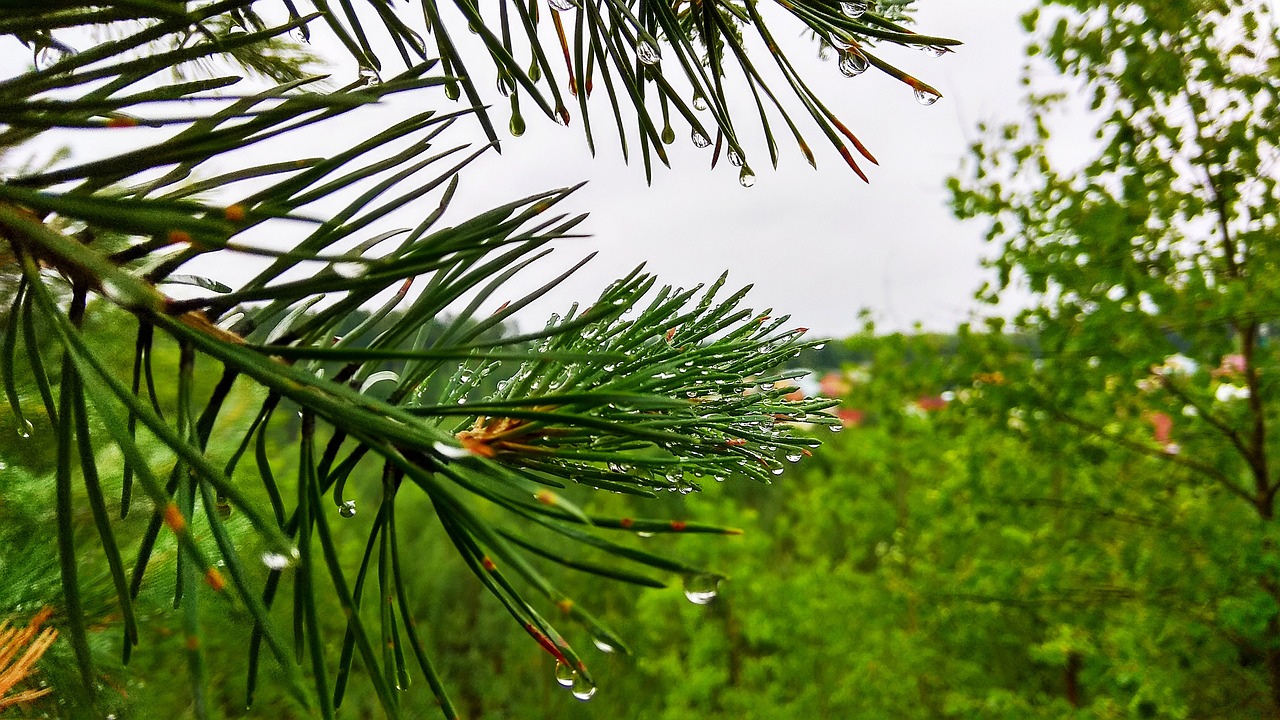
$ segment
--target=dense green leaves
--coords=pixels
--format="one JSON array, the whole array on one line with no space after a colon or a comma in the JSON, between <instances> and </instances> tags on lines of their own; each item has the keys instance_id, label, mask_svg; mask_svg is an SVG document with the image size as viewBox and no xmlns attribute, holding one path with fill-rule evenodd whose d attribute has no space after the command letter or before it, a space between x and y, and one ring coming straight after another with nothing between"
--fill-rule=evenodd
<instances>
[{"instance_id":1,"label":"dense green leaves","mask_svg":"<svg viewBox=\"0 0 1280 720\"><path fill-rule=\"evenodd\" d=\"M1044 653L1076 652L1084 703L1093 684L1099 716L1123 706L1143 717L1271 716L1280 704L1280 600L1274 580L1275 494L1276 349L1271 337L1280 311L1274 283L1280 201L1274 170L1280 132L1275 75L1267 70L1280 54L1274 15L1261 3L1046 2L1026 20L1038 36L1030 51L1088 100L1099 130L1084 156L1067 157L1054 146L1060 108L1079 113L1056 88L1033 82L1027 123L992 129L975 145L964 177L950 181L961 217L987 217L1002 252L993 264L1000 276L984 295L994 301L1012 288L1030 289L1033 300L1014 322L1035 344L1000 361L1003 384L987 393L995 409L1035 452L1062 464L1051 492L1023 492L1013 501L1053 509L1064 517L1041 529L1059 538L1066 518L1086 514L1119 527L1111 541L1078 531L1052 569L1069 560L1090 571L1074 587L1042 595L1091 607L1105 597L1132 609L1115 619L1083 612ZM1039 597L1029 588L1000 602L1027 602ZM1160 654L1182 658L1183 667L1163 666ZM1190 681L1196 667L1205 680Z\"/></svg>"}]
</instances>

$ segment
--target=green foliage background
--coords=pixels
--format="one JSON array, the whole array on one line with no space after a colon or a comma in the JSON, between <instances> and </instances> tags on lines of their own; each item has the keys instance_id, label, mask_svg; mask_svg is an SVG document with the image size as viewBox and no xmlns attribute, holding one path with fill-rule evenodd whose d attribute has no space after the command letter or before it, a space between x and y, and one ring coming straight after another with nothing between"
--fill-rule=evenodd
<instances>
[{"instance_id":1,"label":"green foliage background","mask_svg":"<svg viewBox=\"0 0 1280 720\"><path fill-rule=\"evenodd\" d=\"M1257 2L1114 2L1047 2L1026 17L1031 54L1073 85L1071 93L1032 87L1025 122L987 128L951 187L958 216L984 218L1000 248L984 299L995 301L1018 287L1034 298L1017 317L978 322L948 336L863 334L794 359L828 373L848 428L812 412L826 446L807 463L782 465L776 488L714 481L713 458L823 402L790 404L772 379L745 396L758 416L752 421L691 414L710 401L696 382L673 420L694 439L674 450L676 468L653 448L622 445L618 457L650 471L636 485L672 490L650 499L566 488L565 505L600 518L672 517L725 536L682 535L677 548L685 567L727 569L721 594L704 607L685 602L679 587L628 575L632 585L605 580L617 564L564 578L565 596L589 598L602 623L566 627L564 635L590 659L601 692L582 704L552 683L556 661L510 628L488 573L476 572L462 542L432 523L406 523L398 538L410 561L398 580L415 600L407 616L388 613L383 577L368 580L384 630L402 616L420 630L462 717L1007 719L1280 718L1280 530L1276 524L1277 376L1280 114L1280 38L1269 10ZM103 707L126 717L177 717L207 713L186 685L165 681L189 634L172 606L178 544L166 534L149 557L155 568L135 605L147 638L121 665L117 594L98 554L78 558L85 618ZM87 512L54 514L53 486L68 478L46 445L19 440L15 431L0 442L6 485L0 499L0 608L22 613L58 597L57 530L91 545L96 522ZM244 715L243 649L256 618L224 594L205 599L208 707L219 714ZM264 430L265 456L237 466L234 480L250 489L240 508L270 505L259 479L274 475L286 497L308 488L309 409L286 406ZM1052 150L1054 112L1073 93L1090 100L1100 125L1091 157L1063 162ZM648 399L674 389L656 381L706 335L683 347L666 314L641 313ZM232 454L267 395L261 387L239 382L220 400L222 429L202 451L219 464ZM136 318L102 303L77 328L106 363L128 367ZM316 623L305 635L334 655L348 626L337 596L318 594L314 612L274 606L278 624ZM71 714L83 663L61 645L45 661L42 677L61 691L18 714ZM266 658L253 715L310 717L278 663ZM739 340L719 361L740 370L742 353L790 361L791 340L752 335L765 319L747 310ZM180 345L195 337L176 332L152 345L157 367L185 369L197 397L210 395L215 373L193 373ZM345 519L337 550L352 565L374 544L372 512ZM360 509L378 505L386 467L356 464L349 495ZM595 385L594 414L621 435L629 423L666 421L657 410L621 413ZM352 683L340 712L361 717L396 708L367 683ZM431 492L399 498L397 513L454 522ZM392 642L378 671L399 685L423 683ZM635 532L631 548L649 549L655 567L676 554L674 537ZM225 525L250 552L273 547L233 508ZM116 525L125 558L133 556L148 518L142 513ZM404 716L428 716L441 694L396 692ZM521 534L552 559L579 561L576 543ZM122 458L101 442L92 449L112 497ZM813 435L769 435L770 450L785 457L814 445ZM589 649L604 626L629 641L630 656ZM745 455L736 470L771 480L770 458ZM178 389L162 385L154 401L171 414L184 406ZM474 528L498 521L500 508L476 503ZM173 461L159 442L138 441L161 464ZM32 401L35 435L55 433ZM471 318L439 319L449 327L477 328ZM550 442L540 447L571 456L575 446ZM395 361L399 347L380 347L379 361ZM567 463L566 478L598 466ZM254 588L267 579L266 569L252 564ZM550 335L576 350L572 331ZM270 347L281 354L321 351L299 347ZM31 397L30 377L9 379ZM453 382L426 389L449 398ZM717 527L732 517L743 533Z\"/></svg>"}]
</instances>

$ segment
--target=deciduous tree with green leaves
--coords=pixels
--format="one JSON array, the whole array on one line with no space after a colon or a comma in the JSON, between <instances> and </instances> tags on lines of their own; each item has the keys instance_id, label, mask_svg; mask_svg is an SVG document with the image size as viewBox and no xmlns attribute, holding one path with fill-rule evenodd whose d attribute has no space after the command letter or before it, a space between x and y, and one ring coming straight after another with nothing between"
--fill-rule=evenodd
<instances>
[{"instance_id":1,"label":"deciduous tree with green leaves","mask_svg":"<svg viewBox=\"0 0 1280 720\"><path fill-rule=\"evenodd\" d=\"M522 102L566 124L575 116L594 147L588 96L598 79L625 155L637 148L647 175L680 127L752 178L742 126L758 122L770 163L780 155L774 129L784 126L806 160L817 162L800 128L814 126L856 173L871 155L808 85L776 41L765 16L787 12L840 54L839 70L854 76L872 66L902 81L927 104L938 92L882 59L878 46L917 46L943 53L957 42L914 32L902 24L905 2L729 2L421 1L419 18L387 1L73 1L3 4L0 40L35 51L34 66L0 78L0 265L7 308L0 357L12 428L51 453L51 497L59 591L53 619L72 648L79 681L54 690L71 714L126 702L103 685L101 635L119 631L126 661L142 633L135 602L164 579L179 617L193 714L208 718L227 673L245 671L249 703L262 676L279 680L310 713L333 718L359 666L386 716L400 717L400 687L421 676L447 718L459 716L427 653L405 577L432 571L413 541L432 524L537 651L556 658L558 680L583 700L596 691L580 640L623 649L620 638L559 588L554 565L645 585L664 584L643 571L682 576L694 599L714 594L718 575L630 541L633 534L732 532L690 520L609 515L584 488L641 496L697 490L699 477L734 475L767 483L782 460L816 442L793 431L792 420L832 424L823 400L788 401L774 368L809 344L786 317L747 308L723 278L692 289L664 287L639 269L531 331L511 333L508 320L579 267L569 268L527 296L503 302L508 280L584 228L567 188L542 192L460 219L449 208L465 168L483 151L440 144L451 123L475 120L496 146L499 126L479 87L489 74L509 101L509 132L524 132ZM394 94L420 97L420 113L309 157L261 165L240 151L348 115ZM311 32L335 36L360 69L331 90L298 70ZM205 649L231 609L251 623L246 668L209 665ZM215 256L266 258L266 267L232 288L194 273L188 264ZM93 158L24 163L70 128L110 138ZM111 321L122 312L130 319L134 351L121 362ZM277 83L266 87L217 71L229 60ZM308 226L301 240L286 250L267 242L279 228ZM735 74L754 103L734 106L724 88ZM356 496L372 499L371 521L350 524ZM456 40L463 27L478 35L484 49L469 55ZM286 462L278 440L282 426L298 434ZM102 568L102 585L86 580L85 562ZM352 532L363 533L363 551L344 552ZM767 51L749 56L747 37L757 36ZM752 58L777 66L768 82Z\"/></svg>"},{"instance_id":2,"label":"deciduous tree with green leaves","mask_svg":"<svg viewBox=\"0 0 1280 720\"><path fill-rule=\"evenodd\" d=\"M1087 609L1065 625L1058 653L1074 662L1075 703L1105 699L1152 717L1280 717L1280 550L1276 548L1278 369L1275 335L1280 308L1275 268L1280 260L1278 164L1280 157L1280 42L1272 9L1266 2L1059 2L1044 2L1025 19L1037 40L1029 47L1033 72L1025 122L988 129L961 178L951 181L959 215L989 219L991 239L1001 244L997 281L984 294L994 301L1015 287L1030 291L1032 300L1013 325L1036 341L1030 352L1004 349L1003 384L984 390L1012 429L1039 447L1043 462L1060 465L1056 480L1034 492L1024 487L1019 496L1042 507L1041 539L1067 542L1061 517L1088 513L1117 528L1110 542L1058 545L1077 554L1076 570L1051 581ZM1064 117L1097 121L1097 137L1061 144ZM1095 537L1092 527L1076 525L1073 538ZM1086 564L1085 547L1100 551Z\"/></svg>"}]
</instances>

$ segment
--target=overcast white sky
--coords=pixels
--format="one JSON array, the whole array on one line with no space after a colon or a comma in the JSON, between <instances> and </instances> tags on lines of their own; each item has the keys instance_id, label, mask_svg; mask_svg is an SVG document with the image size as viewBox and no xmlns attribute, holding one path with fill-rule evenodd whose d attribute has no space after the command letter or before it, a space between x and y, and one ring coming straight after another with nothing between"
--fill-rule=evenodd
<instances>
[{"instance_id":1,"label":"overcast white sky","mask_svg":"<svg viewBox=\"0 0 1280 720\"><path fill-rule=\"evenodd\" d=\"M511 299L537 287L591 250L600 255L579 275L523 317L522 325L533 325L575 300L590 302L604 285L643 262L666 283L688 286L730 270L732 285L755 284L750 304L793 314L794 323L837 338L859 330L858 312L866 307L883 328L908 329L917 321L929 329L946 329L967 318L976 305L971 296L985 276L979 258L992 250L983 244L984 223L961 223L951 218L943 183L958 167L978 121L1019 118L1023 36L1018 19L1033 0L919 0L916 30L961 39L966 44L941 58L915 50L885 46L883 56L941 90L944 99L929 107L919 105L908 87L874 70L852 79L839 74L834 60L819 62L814 45L801 36L800 26L775 15L774 32L814 89L878 157L880 167L866 167L872 184L858 181L815 128L801 126L818 159L819 170L811 169L781 130L779 169L770 169L763 138L746 120L755 109L747 106L739 122L748 162L757 171L756 186L739 187L736 169L724 162L710 170L711 149L697 150L677 124L677 142L669 148L673 169L656 168L652 186L646 186L639 160L628 166L621 161L602 89L592 100L599 156L589 156L577 117L568 129L526 110L528 133L504 142L502 155L488 154L465 172L452 223L504 201L589 179L567 209L592 214L583 227L593 238L561 243L552 260L536 265L511 287ZM317 155L428 107L451 108L438 91L427 97L406 97L326 131L251 149L256 162ZM126 135L84 134L70 141L79 161L108 151L107 143ZM442 136L441 146L484 138L468 119ZM244 259L203 270L233 286L245 272ZM414 223L435 205L427 205L371 233ZM11 47L4 47L5 66L23 61ZM337 68L336 80L354 80L354 67ZM498 105L494 119L505 126L505 104ZM205 177L231 168L208 167Z\"/></svg>"},{"instance_id":2,"label":"overcast white sky","mask_svg":"<svg viewBox=\"0 0 1280 720\"><path fill-rule=\"evenodd\" d=\"M751 304L793 314L795 323L838 338L859 330L858 310L868 308L883 328L909 329L916 321L931 329L946 329L965 319L976 305L971 296L985 276L978 259L986 251L983 223L960 223L951 216L943 183L958 167L978 121L1018 118L1023 42L1019 18L1032 3L1027 0L919 0L916 30L958 38L967 44L942 58L909 49L885 48L886 57L941 90L945 98L930 107L920 106L907 87L873 70L850 80L805 47L791 52L793 60L805 65L816 91L877 156L881 166L868 168L870 186L855 177L817 131L806 133L820 166L815 172L783 137L778 138L782 156L777 172L769 169L763 139L748 132L747 156L759 178L752 189L739 186L735 169L723 162L709 170L711 151L695 149L681 131L672 151L673 169L656 168L652 187L646 187L640 162L624 166L603 114L596 116L599 155L591 159L576 123L566 129L534 117L525 136L504 143L502 157L492 156L462 178L477 208L524 193L589 180L574 206L592 212L585 226L595 237L562 247L562 264L591 249L601 253L576 280L543 306L558 309L574 299L588 300L604 285L642 261L665 282L685 286L712 279L727 268L733 284L754 283ZM535 272L524 280L531 289L546 277ZM779 38L802 38L774 29Z\"/></svg>"}]
</instances>

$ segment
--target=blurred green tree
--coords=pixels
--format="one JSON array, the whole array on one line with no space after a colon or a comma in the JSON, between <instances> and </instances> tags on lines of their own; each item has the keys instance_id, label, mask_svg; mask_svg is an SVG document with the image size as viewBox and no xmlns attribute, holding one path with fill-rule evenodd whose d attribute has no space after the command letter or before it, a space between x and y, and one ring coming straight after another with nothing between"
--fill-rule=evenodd
<instances>
[{"instance_id":1,"label":"blurred green tree","mask_svg":"<svg viewBox=\"0 0 1280 720\"><path fill-rule=\"evenodd\" d=\"M985 547L1017 560L1007 580L979 593L1007 606L1026 605L1048 631L1036 652L1059 660L1066 674L1066 698L1104 718L1127 712L1143 717L1275 717L1280 715L1280 560L1276 545L1277 443L1277 290L1280 129L1280 41L1267 2L1044 2L1025 19L1033 33L1026 121L987 129L962 176L951 181L959 216L985 218L1001 251L993 264L999 279L983 293L990 301L1031 292L1013 327L1036 342L1023 348L991 348L987 363L1002 381L983 389L989 421L1024 438L1037 457L1035 470L986 468L991 485L1026 521L1006 515L1005 540L1016 540L1021 549ZM1095 137L1061 136L1082 117L1098 120Z\"/></svg>"}]
</instances>

